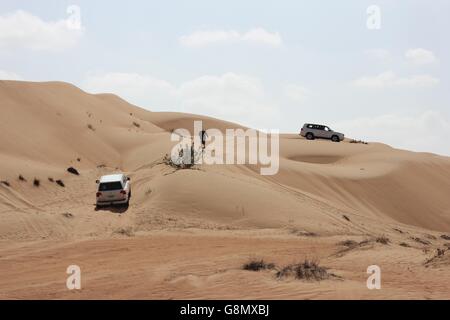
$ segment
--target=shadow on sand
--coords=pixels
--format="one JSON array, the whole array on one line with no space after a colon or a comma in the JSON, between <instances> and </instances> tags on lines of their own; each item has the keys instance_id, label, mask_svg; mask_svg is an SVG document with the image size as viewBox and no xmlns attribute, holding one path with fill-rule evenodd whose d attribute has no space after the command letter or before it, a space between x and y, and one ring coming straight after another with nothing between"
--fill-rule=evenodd
<instances>
[{"instance_id":1,"label":"shadow on sand","mask_svg":"<svg viewBox=\"0 0 450 320\"><path fill-rule=\"evenodd\" d=\"M117 205L113 205L97 206L95 207L95 211L109 211L109 212L121 214L127 211L129 207L129 204L115 204Z\"/></svg>"}]
</instances>

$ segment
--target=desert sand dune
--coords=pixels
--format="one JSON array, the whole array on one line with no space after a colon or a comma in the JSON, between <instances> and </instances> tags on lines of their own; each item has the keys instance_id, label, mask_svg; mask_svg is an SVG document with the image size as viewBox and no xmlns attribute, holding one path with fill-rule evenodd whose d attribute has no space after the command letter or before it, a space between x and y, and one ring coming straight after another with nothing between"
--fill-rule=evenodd
<instances>
[{"instance_id":1,"label":"desert sand dune","mask_svg":"<svg viewBox=\"0 0 450 320\"><path fill-rule=\"evenodd\" d=\"M442 236L450 232L450 157L399 150L381 143L355 144L350 142L308 141L295 134L280 135L280 170L275 176L261 176L257 165L198 165L194 169L176 170L161 161L175 143L170 139L172 130L179 128L192 130L194 120L202 120L205 128L232 129L245 127L209 117L178 113L146 111L112 94L89 94L70 84L59 82L37 83L13 81L0 81L0 205L0 298L315 298L450 298L447 288L450 283L447 252L427 266L425 262L450 241ZM309 257L318 259L339 276L339 280L327 280L319 284L293 280L277 281L272 272L253 273L239 269L248 257L262 257L280 265ZM133 196L129 207L95 210L96 178L110 172L125 172L132 178ZM65 268L76 261L86 272L84 289L76 294L65 289ZM386 290L372 292L365 287L366 269L369 264L381 264L386 275ZM362 245L352 245L348 251L338 243L349 238ZM81 173L77 176L65 171L71 165ZM381 236L390 239L386 245L376 240ZM60 179L65 186L55 184Z\"/></svg>"}]
</instances>

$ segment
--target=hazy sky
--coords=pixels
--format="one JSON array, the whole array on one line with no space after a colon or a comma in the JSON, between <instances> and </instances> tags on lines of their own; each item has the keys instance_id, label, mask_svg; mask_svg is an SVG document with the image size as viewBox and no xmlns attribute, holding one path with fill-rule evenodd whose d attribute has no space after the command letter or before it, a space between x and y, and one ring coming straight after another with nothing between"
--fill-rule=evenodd
<instances>
[{"instance_id":1,"label":"hazy sky","mask_svg":"<svg viewBox=\"0 0 450 320\"><path fill-rule=\"evenodd\" d=\"M304 122L322 122L354 138L387 143L397 147L450 155L449 58L450 2L445 0L327 1L111 1L41 1L0 0L0 79L13 79L37 81L57 80L70 82L89 92L114 92L132 103L154 111L179 111L205 114L259 128L277 128L284 132L297 132Z\"/></svg>"}]
</instances>

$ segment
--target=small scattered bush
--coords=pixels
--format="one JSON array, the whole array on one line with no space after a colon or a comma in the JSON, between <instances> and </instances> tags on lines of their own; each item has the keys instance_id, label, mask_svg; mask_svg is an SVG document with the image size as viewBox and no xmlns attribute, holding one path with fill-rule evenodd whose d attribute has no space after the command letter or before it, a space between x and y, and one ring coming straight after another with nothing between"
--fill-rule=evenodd
<instances>
[{"instance_id":1,"label":"small scattered bush","mask_svg":"<svg viewBox=\"0 0 450 320\"><path fill-rule=\"evenodd\" d=\"M51 177L48 177L48 180L53 183L54 181L55 180Z\"/></svg>"},{"instance_id":2,"label":"small scattered bush","mask_svg":"<svg viewBox=\"0 0 450 320\"><path fill-rule=\"evenodd\" d=\"M450 235L444 235L446 234L440 236L440 237L445 240L450 240Z\"/></svg>"},{"instance_id":3,"label":"small scattered bush","mask_svg":"<svg viewBox=\"0 0 450 320\"><path fill-rule=\"evenodd\" d=\"M399 245L403 247L412 247L407 243L403 242L402 241Z\"/></svg>"},{"instance_id":4,"label":"small scattered bush","mask_svg":"<svg viewBox=\"0 0 450 320\"><path fill-rule=\"evenodd\" d=\"M9 187L10 187L10 183L8 181L4 180L0 181L0 183L1 183L6 186Z\"/></svg>"},{"instance_id":5,"label":"small scattered bush","mask_svg":"<svg viewBox=\"0 0 450 320\"><path fill-rule=\"evenodd\" d=\"M64 212L66 213L62 213L62 216L66 218L69 218L70 219L74 217L72 213L68 212Z\"/></svg>"},{"instance_id":6,"label":"small scattered bush","mask_svg":"<svg viewBox=\"0 0 450 320\"><path fill-rule=\"evenodd\" d=\"M163 163L172 167L176 169L189 169L195 166L198 162L202 154L202 151L196 151L193 146L186 146L178 151L178 156L174 160L170 155L166 154L163 159Z\"/></svg>"},{"instance_id":7,"label":"small scattered bush","mask_svg":"<svg viewBox=\"0 0 450 320\"><path fill-rule=\"evenodd\" d=\"M26 182L27 181L22 175L18 175L20 176L18 177L20 181Z\"/></svg>"},{"instance_id":8,"label":"small scattered bush","mask_svg":"<svg viewBox=\"0 0 450 320\"><path fill-rule=\"evenodd\" d=\"M411 237L411 239L415 241L424 245L430 245L431 243L430 241L422 239L418 237Z\"/></svg>"},{"instance_id":9,"label":"small scattered bush","mask_svg":"<svg viewBox=\"0 0 450 320\"><path fill-rule=\"evenodd\" d=\"M35 187L39 187L40 185L40 180L36 178L34 178L33 183L33 184Z\"/></svg>"},{"instance_id":10,"label":"small scattered bush","mask_svg":"<svg viewBox=\"0 0 450 320\"><path fill-rule=\"evenodd\" d=\"M344 215L342 216L345 220L350 221L350 218L348 216Z\"/></svg>"},{"instance_id":11,"label":"small scattered bush","mask_svg":"<svg viewBox=\"0 0 450 320\"><path fill-rule=\"evenodd\" d=\"M352 248L358 246L358 242L357 242L353 240L346 240L339 242L338 245L343 246L350 248Z\"/></svg>"},{"instance_id":12,"label":"small scattered bush","mask_svg":"<svg viewBox=\"0 0 450 320\"><path fill-rule=\"evenodd\" d=\"M136 122L133 122L133 125L138 128L140 128L140 124Z\"/></svg>"},{"instance_id":13,"label":"small scattered bush","mask_svg":"<svg viewBox=\"0 0 450 320\"><path fill-rule=\"evenodd\" d=\"M357 140L353 139L348 142L358 144L363 144L367 145L368 143L362 140Z\"/></svg>"},{"instance_id":14,"label":"small scattered bush","mask_svg":"<svg viewBox=\"0 0 450 320\"><path fill-rule=\"evenodd\" d=\"M390 242L389 238L388 238L384 236L379 236L381 237L378 237L374 240L378 243L380 243L386 245L390 243Z\"/></svg>"},{"instance_id":15,"label":"small scattered bush","mask_svg":"<svg viewBox=\"0 0 450 320\"><path fill-rule=\"evenodd\" d=\"M277 277L280 278L289 277L293 277L297 279L312 280L318 281L328 279L334 275L327 272L326 268L320 266L318 262L306 259L303 263L293 264L284 267L279 271L277 273Z\"/></svg>"},{"instance_id":16,"label":"small scattered bush","mask_svg":"<svg viewBox=\"0 0 450 320\"><path fill-rule=\"evenodd\" d=\"M275 264L271 263L267 263L262 259L258 260L252 260L244 264L242 268L245 270L252 271L258 271L262 270L273 269L275 268Z\"/></svg>"},{"instance_id":17,"label":"small scattered bush","mask_svg":"<svg viewBox=\"0 0 450 320\"><path fill-rule=\"evenodd\" d=\"M57 182L55 183L62 187L65 187L65 185L62 180L59 179L59 180L54 181Z\"/></svg>"},{"instance_id":18,"label":"small scattered bush","mask_svg":"<svg viewBox=\"0 0 450 320\"><path fill-rule=\"evenodd\" d=\"M77 161L80 162L81 162L81 158L77 158Z\"/></svg>"},{"instance_id":19,"label":"small scattered bush","mask_svg":"<svg viewBox=\"0 0 450 320\"><path fill-rule=\"evenodd\" d=\"M79 172L74 167L71 167L67 168L67 170L68 172L73 174L75 175L79 175Z\"/></svg>"},{"instance_id":20,"label":"small scattered bush","mask_svg":"<svg viewBox=\"0 0 450 320\"><path fill-rule=\"evenodd\" d=\"M90 124L87 125L88 129L89 129L93 131L95 131L95 128Z\"/></svg>"},{"instance_id":21,"label":"small scattered bush","mask_svg":"<svg viewBox=\"0 0 450 320\"><path fill-rule=\"evenodd\" d=\"M114 234L117 234L126 236L130 237L134 236L134 233L132 227L121 227L123 228L119 228L114 231Z\"/></svg>"}]
</instances>

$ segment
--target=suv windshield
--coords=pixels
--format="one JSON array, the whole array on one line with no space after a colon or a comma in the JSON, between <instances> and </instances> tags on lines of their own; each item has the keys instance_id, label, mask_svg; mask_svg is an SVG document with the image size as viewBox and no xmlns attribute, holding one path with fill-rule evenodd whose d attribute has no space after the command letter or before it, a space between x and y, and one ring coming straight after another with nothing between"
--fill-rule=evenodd
<instances>
[{"instance_id":1,"label":"suv windshield","mask_svg":"<svg viewBox=\"0 0 450 320\"><path fill-rule=\"evenodd\" d=\"M107 191L118 190L122 189L122 184L119 182L107 182L105 183L100 183L99 187L99 191Z\"/></svg>"}]
</instances>

